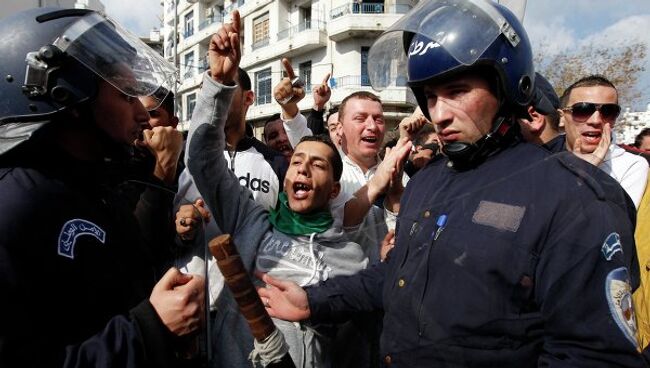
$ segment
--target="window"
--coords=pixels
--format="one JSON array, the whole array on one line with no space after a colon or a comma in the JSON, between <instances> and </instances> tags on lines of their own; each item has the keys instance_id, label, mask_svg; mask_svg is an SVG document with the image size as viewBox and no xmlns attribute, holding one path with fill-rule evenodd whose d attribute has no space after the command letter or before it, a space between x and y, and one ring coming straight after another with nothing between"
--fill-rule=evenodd
<instances>
[{"instance_id":1,"label":"window","mask_svg":"<svg viewBox=\"0 0 650 368\"><path fill-rule=\"evenodd\" d=\"M305 90L307 94L311 89L311 61L306 61L308 62L300 63L299 66L299 76L301 80L305 83Z\"/></svg>"},{"instance_id":2,"label":"window","mask_svg":"<svg viewBox=\"0 0 650 368\"><path fill-rule=\"evenodd\" d=\"M271 103L272 80L271 79L271 68L268 68L255 73L255 87L257 96L256 99L256 105L259 105Z\"/></svg>"},{"instance_id":3,"label":"window","mask_svg":"<svg viewBox=\"0 0 650 368\"><path fill-rule=\"evenodd\" d=\"M187 95L186 100L186 109L185 116L187 122L191 119L196 103L196 93L192 93Z\"/></svg>"},{"instance_id":4,"label":"window","mask_svg":"<svg viewBox=\"0 0 650 368\"><path fill-rule=\"evenodd\" d=\"M267 13L253 20L253 49L269 45L269 14Z\"/></svg>"},{"instance_id":5,"label":"window","mask_svg":"<svg viewBox=\"0 0 650 368\"><path fill-rule=\"evenodd\" d=\"M307 7L303 8L300 8L300 22L298 31L300 32L301 31L311 29L311 7Z\"/></svg>"},{"instance_id":6,"label":"window","mask_svg":"<svg viewBox=\"0 0 650 368\"><path fill-rule=\"evenodd\" d=\"M195 67L194 62L194 53L193 51L184 55L184 62L183 69L184 71L183 78L188 78L192 77L195 73L194 72Z\"/></svg>"},{"instance_id":7,"label":"window","mask_svg":"<svg viewBox=\"0 0 650 368\"><path fill-rule=\"evenodd\" d=\"M184 37L187 38L193 35L194 31L194 22L193 17L194 19L193 11L191 11L185 15L185 20L184 24L185 28L184 31Z\"/></svg>"},{"instance_id":8,"label":"window","mask_svg":"<svg viewBox=\"0 0 650 368\"><path fill-rule=\"evenodd\" d=\"M361 86L370 86L369 78L368 73L368 57L369 47L361 47Z\"/></svg>"}]
</instances>

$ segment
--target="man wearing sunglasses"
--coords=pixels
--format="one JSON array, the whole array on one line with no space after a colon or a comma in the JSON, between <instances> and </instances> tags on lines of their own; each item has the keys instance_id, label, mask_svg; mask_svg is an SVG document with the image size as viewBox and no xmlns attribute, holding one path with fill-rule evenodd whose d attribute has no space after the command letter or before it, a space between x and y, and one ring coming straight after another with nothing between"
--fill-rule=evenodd
<instances>
[{"instance_id":1,"label":"man wearing sunglasses","mask_svg":"<svg viewBox=\"0 0 650 368\"><path fill-rule=\"evenodd\" d=\"M628 153L613 142L612 129L621 110L618 104L618 94L614 85L604 77L599 75L591 75L577 81L567 88L561 97L561 123L564 127L566 132L566 148L591 163L597 166L619 182L633 201L637 209L644 192L648 175L648 164L644 159L635 155Z\"/></svg>"}]
</instances>

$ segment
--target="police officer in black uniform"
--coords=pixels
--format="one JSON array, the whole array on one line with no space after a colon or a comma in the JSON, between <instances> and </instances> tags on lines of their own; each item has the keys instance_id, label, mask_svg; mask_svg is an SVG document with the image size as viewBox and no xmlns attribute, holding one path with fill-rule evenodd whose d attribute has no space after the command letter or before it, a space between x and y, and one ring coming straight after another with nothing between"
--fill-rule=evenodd
<instances>
[{"instance_id":1,"label":"police officer in black uniform","mask_svg":"<svg viewBox=\"0 0 650 368\"><path fill-rule=\"evenodd\" d=\"M335 278L304 291L287 282L262 276L271 287L258 291L269 300L269 312L276 317L292 320L310 318L313 323L348 318L351 314L377 309L384 309L381 349L383 364L400 367L644 367L638 348L631 292L638 284L638 268L633 240L634 208L619 186L590 165L569 154L551 155L543 149L521 141L516 118L524 115L534 90L534 73L530 45L523 27L510 11L500 5L485 0L424 0L380 37L369 53L369 73L374 86L384 87L403 74L389 74L402 64L408 68L408 82L423 112L432 121L442 141L444 156L431 161L407 186L401 201L395 246L386 262L351 277Z\"/></svg>"},{"instance_id":2,"label":"police officer in black uniform","mask_svg":"<svg viewBox=\"0 0 650 368\"><path fill-rule=\"evenodd\" d=\"M185 362L186 348L179 342L199 329L201 323L204 282L201 277L182 274L172 268L155 284L150 248L144 246L139 226L133 215L133 205L118 195L116 187L123 179L123 164L129 162L129 147L142 135L142 124L147 122L149 115L138 99L174 82L174 69L152 50L100 13L79 9L38 8L16 14L0 20L0 75L0 239L0 367L172 367Z\"/></svg>"}]
</instances>

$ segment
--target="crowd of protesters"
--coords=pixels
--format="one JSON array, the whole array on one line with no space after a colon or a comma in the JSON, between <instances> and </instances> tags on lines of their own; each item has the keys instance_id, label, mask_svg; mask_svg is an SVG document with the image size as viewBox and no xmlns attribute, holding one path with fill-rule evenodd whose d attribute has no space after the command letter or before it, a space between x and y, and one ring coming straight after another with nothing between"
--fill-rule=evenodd
<instances>
[{"instance_id":1,"label":"crowd of protesters","mask_svg":"<svg viewBox=\"0 0 650 368\"><path fill-rule=\"evenodd\" d=\"M558 95L547 79L534 71L531 46L521 22L504 6L480 0L459 0L455 7L442 0L422 1L376 41L372 51L386 58L373 64L373 87L393 78L406 78L418 104L391 131L378 93L360 89L332 107L329 72L311 91L296 77L290 59L281 59L284 75L272 92L279 111L265 121L261 142L251 134L246 115L255 98L249 74L240 67L242 27L238 10L210 39L209 61L185 141L174 115L174 67L108 17L90 10L48 8L25 11L0 20L0 32L19 34L2 40L0 100L0 293L4 296L0 316L0 367L216 367L274 366L287 353L296 367L643 367L650 364L650 234L650 127L641 130L632 145L617 143L613 128L621 111L617 87L603 75L584 75ZM220 234L230 234L261 301L279 332L274 341L256 341L206 244ZM451 20L456 23L453 43L434 25ZM303 113L298 104L311 92L315 105ZM476 24L494 32L494 37L476 37ZM396 58L405 69L395 73Z\"/></svg>"}]
</instances>

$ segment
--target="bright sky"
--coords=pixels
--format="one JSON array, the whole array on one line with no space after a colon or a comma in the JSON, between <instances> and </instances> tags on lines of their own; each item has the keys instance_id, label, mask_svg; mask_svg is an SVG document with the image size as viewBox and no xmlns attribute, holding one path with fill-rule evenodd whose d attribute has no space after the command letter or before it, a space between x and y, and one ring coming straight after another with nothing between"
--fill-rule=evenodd
<instances>
[{"instance_id":1,"label":"bright sky","mask_svg":"<svg viewBox=\"0 0 650 368\"><path fill-rule=\"evenodd\" d=\"M641 41L647 43L650 52L650 0L528 0L524 22L530 38L534 46L547 45L546 53L557 53L584 43L622 45ZM107 13L133 32L142 36L148 35L153 27L160 27L162 14L161 0L103 0ZM639 82L639 89L644 92L644 97L634 110L644 110L650 99L650 56L646 57L646 71Z\"/></svg>"}]
</instances>

